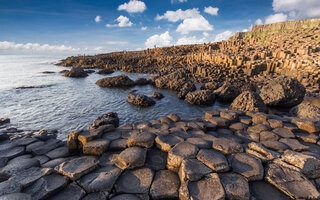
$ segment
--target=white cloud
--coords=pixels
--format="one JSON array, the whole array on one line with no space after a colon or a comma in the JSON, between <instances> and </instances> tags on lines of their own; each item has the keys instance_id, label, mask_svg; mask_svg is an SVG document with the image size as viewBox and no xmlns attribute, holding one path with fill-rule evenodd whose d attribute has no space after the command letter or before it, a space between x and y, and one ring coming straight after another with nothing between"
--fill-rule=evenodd
<instances>
[{"instance_id":1,"label":"white cloud","mask_svg":"<svg viewBox=\"0 0 320 200\"><path fill-rule=\"evenodd\" d=\"M260 18L256 20L255 23L257 25L263 25L263 22Z\"/></svg>"},{"instance_id":2,"label":"white cloud","mask_svg":"<svg viewBox=\"0 0 320 200\"><path fill-rule=\"evenodd\" d=\"M93 51L96 51L101 52L103 49L104 48L100 46L98 47L93 48Z\"/></svg>"},{"instance_id":3,"label":"white cloud","mask_svg":"<svg viewBox=\"0 0 320 200\"><path fill-rule=\"evenodd\" d=\"M38 43L24 43L26 44L12 42L4 41L0 41L0 50L5 50L30 51L34 51L53 52L72 52L81 50L78 48L74 48L70 46L60 45L53 45L45 44L41 45Z\"/></svg>"},{"instance_id":4,"label":"white cloud","mask_svg":"<svg viewBox=\"0 0 320 200\"><path fill-rule=\"evenodd\" d=\"M119 23L117 24L106 24L106 27L129 27L133 25L133 24L128 17L126 17L121 15L115 20Z\"/></svg>"},{"instance_id":5,"label":"white cloud","mask_svg":"<svg viewBox=\"0 0 320 200\"><path fill-rule=\"evenodd\" d=\"M147 8L144 2L143 1L135 0L131 0L127 3L125 3L121 5L119 5L118 9L119 11L124 10L128 12L129 13L135 13L144 12Z\"/></svg>"},{"instance_id":6,"label":"white cloud","mask_svg":"<svg viewBox=\"0 0 320 200\"><path fill-rule=\"evenodd\" d=\"M203 32L203 36L206 37L210 36L209 35L209 33L205 32Z\"/></svg>"},{"instance_id":7,"label":"white cloud","mask_svg":"<svg viewBox=\"0 0 320 200\"><path fill-rule=\"evenodd\" d=\"M190 18L186 19L177 27L176 31L181 33L182 34L188 34L193 31L209 31L213 30L213 26L202 16L201 16L194 18Z\"/></svg>"},{"instance_id":8,"label":"white cloud","mask_svg":"<svg viewBox=\"0 0 320 200\"><path fill-rule=\"evenodd\" d=\"M156 16L156 20L160 20L165 19L169 21L170 22L176 22L180 20L184 20L184 19L200 17L201 16L198 8L194 8L192 9L188 9L184 11L180 9L179 9L175 11L165 11L167 12L163 15L162 16L158 15Z\"/></svg>"},{"instance_id":9,"label":"white cloud","mask_svg":"<svg viewBox=\"0 0 320 200\"><path fill-rule=\"evenodd\" d=\"M205 7L204 12L214 16L217 16L218 14L219 8L215 7L208 6L210 7Z\"/></svg>"},{"instance_id":10,"label":"white cloud","mask_svg":"<svg viewBox=\"0 0 320 200\"><path fill-rule=\"evenodd\" d=\"M106 42L105 43L105 44L110 45L125 45L129 43L126 41L108 41Z\"/></svg>"},{"instance_id":11,"label":"white cloud","mask_svg":"<svg viewBox=\"0 0 320 200\"><path fill-rule=\"evenodd\" d=\"M146 28L148 27L144 26L140 28L142 29L140 30L144 30L143 31L148 29Z\"/></svg>"},{"instance_id":12,"label":"white cloud","mask_svg":"<svg viewBox=\"0 0 320 200\"><path fill-rule=\"evenodd\" d=\"M227 30L221 33L216 35L214 42L218 42L220 41L229 39L233 34L231 31Z\"/></svg>"},{"instance_id":13,"label":"white cloud","mask_svg":"<svg viewBox=\"0 0 320 200\"><path fill-rule=\"evenodd\" d=\"M286 14L281 13L277 13L277 14L267 16L265 22L265 24L270 24L280 22L287 21L288 17Z\"/></svg>"},{"instance_id":14,"label":"white cloud","mask_svg":"<svg viewBox=\"0 0 320 200\"><path fill-rule=\"evenodd\" d=\"M187 0L171 0L171 2L172 4L176 2L183 3L189 1Z\"/></svg>"},{"instance_id":15,"label":"white cloud","mask_svg":"<svg viewBox=\"0 0 320 200\"><path fill-rule=\"evenodd\" d=\"M167 30L166 32L160 35L157 34L150 37L146 40L145 44L146 48L153 48L155 46L160 47L165 46L169 46L171 44L172 38Z\"/></svg>"},{"instance_id":16,"label":"white cloud","mask_svg":"<svg viewBox=\"0 0 320 200\"><path fill-rule=\"evenodd\" d=\"M96 16L94 20L97 24L98 23L101 21L101 16Z\"/></svg>"},{"instance_id":17,"label":"white cloud","mask_svg":"<svg viewBox=\"0 0 320 200\"><path fill-rule=\"evenodd\" d=\"M197 39L195 36L190 36L192 37L185 37L179 38L177 42L176 41L176 45L180 45L193 44L199 44L204 43L206 42L206 38Z\"/></svg>"},{"instance_id":18,"label":"white cloud","mask_svg":"<svg viewBox=\"0 0 320 200\"><path fill-rule=\"evenodd\" d=\"M318 0L273 0L273 10L276 12L280 12L284 13L289 14L290 18L295 19L299 19L315 17L320 17L320 1Z\"/></svg>"}]
</instances>

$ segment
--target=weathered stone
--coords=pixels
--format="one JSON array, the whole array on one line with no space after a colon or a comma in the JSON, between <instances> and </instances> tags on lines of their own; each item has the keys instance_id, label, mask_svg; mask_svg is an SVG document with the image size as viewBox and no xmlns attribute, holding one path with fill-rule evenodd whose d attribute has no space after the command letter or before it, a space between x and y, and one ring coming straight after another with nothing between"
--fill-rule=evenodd
<instances>
[{"instance_id":1,"label":"weathered stone","mask_svg":"<svg viewBox=\"0 0 320 200\"><path fill-rule=\"evenodd\" d=\"M105 140L113 141L118 139L121 138L122 133L120 132L122 131L113 131L105 133L102 137L102 139L107 139Z\"/></svg>"},{"instance_id":2,"label":"weathered stone","mask_svg":"<svg viewBox=\"0 0 320 200\"><path fill-rule=\"evenodd\" d=\"M211 168L214 172L225 172L229 170L229 166L225 156L217 151L210 149L202 149L198 152L197 157L198 161L199 160L207 166Z\"/></svg>"},{"instance_id":3,"label":"weathered stone","mask_svg":"<svg viewBox=\"0 0 320 200\"><path fill-rule=\"evenodd\" d=\"M225 190L227 200L228 199L247 200L251 199L250 198L250 193L248 181L243 176L233 173L221 173L223 174L219 174L220 179L223 186Z\"/></svg>"},{"instance_id":4,"label":"weathered stone","mask_svg":"<svg viewBox=\"0 0 320 200\"><path fill-rule=\"evenodd\" d=\"M227 119L219 117L213 117L211 118L206 118L206 120L215 125L218 127L223 128L228 128L230 124L230 121Z\"/></svg>"},{"instance_id":5,"label":"weathered stone","mask_svg":"<svg viewBox=\"0 0 320 200\"><path fill-rule=\"evenodd\" d=\"M266 112L267 110L267 108L265 104L261 98L257 93L250 91L245 91L235 98L231 105L230 104L230 109L234 110L249 111L262 112Z\"/></svg>"},{"instance_id":6,"label":"weathered stone","mask_svg":"<svg viewBox=\"0 0 320 200\"><path fill-rule=\"evenodd\" d=\"M62 163L67 161L71 159L69 158L56 158L58 159L51 160L47 162L45 162L45 163L41 165L41 167L46 168L54 168Z\"/></svg>"},{"instance_id":7,"label":"weathered stone","mask_svg":"<svg viewBox=\"0 0 320 200\"><path fill-rule=\"evenodd\" d=\"M138 106L145 107L154 105L156 102L151 98L147 96L142 94L130 93L129 94L127 97L127 102Z\"/></svg>"},{"instance_id":8,"label":"weathered stone","mask_svg":"<svg viewBox=\"0 0 320 200\"><path fill-rule=\"evenodd\" d=\"M52 139L47 141L42 145L32 149L32 153L35 155L43 155L52 150L57 148L58 147L62 145L62 142L60 140L54 139ZM35 144L37 143L32 143Z\"/></svg>"},{"instance_id":9,"label":"weathered stone","mask_svg":"<svg viewBox=\"0 0 320 200\"><path fill-rule=\"evenodd\" d=\"M87 155L97 155L97 156L101 155L105 152L107 151L108 147L110 142L108 140L102 139L97 139L99 140L94 140L87 143L83 146L83 153Z\"/></svg>"},{"instance_id":10,"label":"weathered stone","mask_svg":"<svg viewBox=\"0 0 320 200\"><path fill-rule=\"evenodd\" d=\"M95 193L91 193L85 196L82 200L103 200L107 199L106 195L102 192L99 192ZM113 197L112 199L114 199Z\"/></svg>"},{"instance_id":11,"label":"weathered stone","mask_svg":"<svg viewBox=\"0 0 320 200\"><path fill-rule=\"evenodd\" d=\"M214 173L212 173L203 179L199 181L195 182L187 182L181 185L180 189L179 190L179 198L183 200L191 199L204 200L209 200L207 199L214 200L221 200L225 199L225 193L222 185L219 178L218 174Z\"/></svg>"},{"instance_id":12,"label":"weathered stone","mask_svg":"<svg viewBox=\"0 0 320 200\"><path fill-rule=\"evenodd\" d=\"M23 193L11 193L13 194L9 194L1 196L0 195L0 200L32 200L31 195Z\"/></svg>"},{"instance_id":13,"label":"weathered stone","mask_svg":"<svg viewBox=\"0 0 320 200\"><path fill-rule=\"evenodd\" d=\"M220 117L227 119L232 122L238 121L238 114L235 112L227 110L228 111L221 111L220 113Z\"/></svg>"},{"instance_id":14,"label":"weathered stone","mask_svg":"<svg viewBox=\"0 0 320 200\"><path fill-rule=\"evenodd\" d=\"M284 152L286 150L290 148L285 144L281 142L277 141L262 141L261 144L262 144L266 147L273 150L280 152Z\"/></svg>"},{"instance_id":15,"label":"weathered stone","mask_svg":"<svg viewBox=\"0 0 320 200\"><path fill-rule=\"evenodd\" d=\"M260 135L259 140L262 141L271 140L276 141L280 139L278 135L272 132L268 131L262 131L264 132L260 132L259 135Z\"/></svg>"},{"instance_id":16,"label":"weathered stone","mask_svg":"<svg viewBox=\"0 0 320 200\"><path fill-rule=\"evenodd\" d=\"M239 119L240 122L246 125L251 125L252 122L252 118L247 116L240 116Z\"/></svg>"},{"instance_id":17,"label":"weathered stone","mask_svg":"<svg viewBox=\"0 0 320 200\"><path fill-rule=\"evenodd\" d=\"M135 195L131 194L120 194L122 195L118 195L116 196L111 198L111 200L141 200L140 198ZM96 197L95 199L97 199Z\"/></svg>"},{"instance_id":18,"label":"weathered stone","mask_svg":"<svg viewBox=\"0 0 320 200\"><path fill-rule=\"evenodd\" d=\"M271 128L282 128L283 126L283 122L281 120L273 119L268 119L268 122Z\"/></svg>"},{"instance_id":19,"label":"weathered stone","mask_svg":"<svg viewBox=\"0 0 320 200\"><path fill-rule=\"evenodd\" d=\"M7 163L9 159L4 157L0 157L0 168L4 167Z\"/></svg>"},{"instance_id":20,"label":"weathered stone","mask_svg":"<svg viewBox=\"0 0 320 200\"><path fill-rule=\"evenodd\" d=\"M48 175L52 173L52 169L48 168L44 168L32 167L30 168L25 170L19 171L12 175L9 180L15 181L16 182L20 184L24 187L26 187L32 184L36 181L44 176Z\"/></svg>"},{"instance_id":21,"label":"weathered stone","mask_svg":"<svg viewBox=\"0 0 320 200\"><path fill-rule=\"evenodd\" d=\"M153 179L154 173L150 168L144 168L135 169L126 171L120 176L115 185L115 188L118 193L130 193L137 194L148 193Z\"/></svg>"},{"instance_id":22,"label":"weathered stone","mask_svg":"<svg viewBox=\"0 0 320 200\"><path fill-rule=\"evenodd\" d=\"M124 150L126 147L127 149L127 139L119 139L112 141L109 146L109 150L111 151L115 151Z\"/></svg>"},{"instance_id":23,"label":"weathered stone","mask_svg":"<svg viewBox=\"0 0 320 200\"><path fill-rule=\"evenodd\" d=\"M316 119L319 120L320 118L320 107L315 105L313 105L308 102L302 102L302 103L292 108L290 111L291 114L297 117L302 118Z\"/></svg>"},{"instance_id":24,"label":"weathered stone","mask_svg":"<svg viewBox=\"0 0 320 200\"><path fill-rule=\"evenodd\" d=\"M65 147L60 147L51 151L47 153L46 152L46 156L50 158L51 159L61 158L69 156L69 152L68 148L64 146Z\"/></svg>"},{"instance_id":25,"label":"weathered stone","mask_svg":"<svg viewBox=\"0 0 320 200\"><path fill-rule=\"evenodd\" d=\"M119 154L119 152L108 152L104 154L99 158L99 165L103 167L109 166L110 165L114 165Z\"/></svg>"},{"instance_id":26,"label":"weathered stone","mask_svg":"<svg viewBox=\"0 0 320 200\"><path fill-rule=\"evenodd\" d=\"M229 154L234 153L243 152L243 148L241 144L230 139L224 138L217 138L213 141L213 145L212 147L217 150L225 154Z\"/></svg>"},{"instance_id":27,"label":"weathered stone","mask_svg":"<svg viewBox=\"0 0 320 200\"><path fill-rule=\"evenodd\" d=\"M98 166L99 162L95 157L89 156L84 156L76 158L73 159L60 164L60 165L55 168L56 171L72 179L72 180L76 180L80 178L84 175L90 172L96 168Z\"/></svg>"},{"instance_id":28,"label":"weathered stone","mask_svg":"<svg viewBox=\"0 0 320 200\"><path fill-rule=\"evenodd\" d=\"M117 87L130 87L135 85L134 81L132 80L127 76L123 74L122 75L111 77L104 78L97 81L96 84L100 86L101 87L106 87L110 88Z\"/></svg>"},{"instance_id":29,"label":"weathered stone","mask_svg":"<svg viewBox=\"0 0 320 200\"><path fill-rule=\"evenodd\" d=\"M67 185L67 178L56 174L51 174L53 175L46 176L38 180L32 185L24 189L23 192L31 195L33 200L36 200L45 199L54 194L63 187Z\"/></svg>"},{"instance_id":30,"label":"weathered stone","mask_svg":"<svg viewBox=\"0 0 320 200\"><path fill-rule=\"evenodd\" d=\"M239 89L234 86L231 84L227 82L223 82L225 83L220 87L218 89L214 90L214 92L217 96L218 99L223 102L232 102L240 93Z\"/></svg>"},{"instance_id":31,"label":"weathered stone","mask_svg":"<svg viewBox=\"0 0 320 200\"><path fill-rule=\"evenodd\" d=\"M15 148L0 151L0 157L4 158L11 159L18 156L23 155L25 151L24 148L25 147L13 147Z\"/></svg>"},{"instance_id":32,"label":"weathered stone","mask_svg":"<svg viewBox=\"0 0 320 200\"><path fill-rule=\"evenodd\" d=\"M163 151L167 151L166 152L170 151L172 147L173 147L177 144L184 141L183 139L177 136L173 135L160 135L162 136L157 136L155 140L156 144L157 147Z\"/></svg>"},{"instance_id":33,"label":"weathered stone","mask_svg":"<svg viewBox=\"0 0 320 200\"><path fill-rule=\"evenodd\" d=\"M109 129L110 126L114 127L113 126L113 125L108 124L110 125L104 125L100 126L96 129L92 129L89 131L83 131L78 135L78 139L80 147L82 147L87 143L93 140L101 138L104 132Z\"/></svg>"},{"instance_id":34,"label":"weathered stone","mask_svg":"<svg viewBox=\"0 0 320 200\"><path fill-rule=\"evenodd\" d=\"M310 133L315 133L320 131L320 123L319 121L315 121L308 119L303 119L295 118L292 120L292 124L293 123L300 129L306 131Z\"/></svg>"},{"instance_id":35,"label":"weathered stone","mask_svg":"<svg viewBox=\"0 0 320 200\"><path fill-rule=\"evenodd\" d=\"M67 145L68 149L70 154L74 154L78 153L78 147L79 149L78 144L79 146L78 141L78 137L82 131L78 130L79 131L75 131L68 134Z\"/></svg>"},{"instance_id":36,"label":"weathered stone","mask_svg":"<svg viewBox=\"0 0 320 200\"><path fill-rule=\"evenodd\" d=\"M81 197L84 197L86 193L83 189L74 182L68 185L63 189L59 192L53 196L48 199L51 200L57 200L61 199L74 200L79 200L83 198Z\"/></svg>"},{"instance_id":37,"label":"weathered stone","mask_svg":"<svg viewBox=\"0 0 320 200\"><path fill-rule=\"evenodd\" d=\"M252 199L271 200L289 200L290 198L288 197L272 185L263 181L255 181L249 183L250 191L252 195Z\"/></svg>"},{"instance_id":38,"label":"weathered stone","mask_svg":"<svg viewBox=\"0 0 320 200\"><path fill-rule=\"evenodd\" d=\"M194 145L191 144L187 142L181 142L174 147L168 152L167 167L169 169L178 172L180 166L183 160L189 158L195 158L197 153L199 149Z\"/></svg>"},{"instance_id":39,"label":"weathered stone","mask_svg":"<svg viewBox=\"0 0 320 200\"><path fill-rule=\"evenodd\" d=\"M25 159L21 159L15 162L7 164L7 165L0 170L0 174L2 175L9 176L13 175L13 174L23 170L28 169L32 167L39 166L39 164L40 164L38 160L33 158L27 158Z\"/></svg>"},{"instance_id":40,"label":"weathered stone","mask_svg":"<svg viewBox=\"0 0 320 200\"><path fill-rule=\"evenodd\" d=\"M262 180L263 178L264 173L264 169L260 160L247 154L243 153L237 153L239 154L234 154L232 155L228 158L232 168L233 172L240 174L248 179L248 181L253 181Z\"/></svg>"},{"instance_id":41,"label":"weathered stone","mask_svg":"<svg viewBox=\"0 0 320 200\"><path fill-rule=\"evenodd\" d=\"M94 120L90 126L89 128L93 128L95 129L101 126L105 125L109 125L107 128L108 130L103 131L105 132L113 130L113 127L117 127L116 128L119 126L119 118L117 113L113 112L108 112L110 113L105 113L101 115L94 119ZM109 126L112 125L114 126L112 127L113 126Z\"/></svg>"},{"instance_id":42,"label":"weathered stone","mask_svg":"<svg viewBox=\"0 0 320 200\"><path fill-rule=\"evenodd\" d=\"M192 181L197 181L199 180L206 175L212 172L213 171L201 162L196 159L187 159L182 161L179 171L179 175L181 182L184 182L189 180Z\"/></svg>"},{"instance_id":43,"label":"weathered stone","mask_svg":"<svg viewBox=\"0 0 320 200\"><path fill-rule=\"evenodd\" d=\"M8 194L17 193L21 192L22 188L22 185L16 182L11 180L6 180L8 181L1 182L0 185L0 196Z\"/></svg>"},{"instance_id":44,"label":"weathered stone","mask_svg":"<svg viewBox=\"0 0 320 200\"><path fill-rule=\"evenodd\" d=\"M305 142L312 143L317 143L318 140L319 142L319 136L315 134L306 133L302 132L297 132L299 133L295 133L296 137Z\"/></svg>"},{"instance_id":45,"label":"weathered stone","mask_svg":"<svg viewBox=\"0 0 320 200\"><path fill-rule=\"evenodd\" d=\"M265 161L269 161L280 157L280 154L278 152L272 151L266 148L262 145L258 143L252 142L253 143L249 143L248 146L252 151L246 151L247 153L257 157L262 160ZM254 151L258 152L256 153L252 152Z\"/></svg>"},{"instance_id":46,"label":"weathered stone","mask_svg":"<svg viewBox=\"0 0 320 200\"><path fill-rule=\"evenodd\" d=\"M214 103L215 99L215 94L213 92L205 90L203 90L199 91L190 92L185 96L185 100L190 104L195 105L212 105Z\"/></svg>"},{"instance_id":47,"label":"weathered stone","mask_svg":"<svg viewBox=\"0 0 320 200\"><path fill-rule=\"evenodd\" d=\"M179 177L173 172L169 170L161 170L157 172L156 173L153 182L150 189L150 195L153 199L157 200L158 199L173 199L178 198L179 194L178 192L180 185Z\"/></svg>"},{"instance_id":48,"label":"weathered stone","mask_svg":"<svg viewBox=\"0 0 320 200\"><path fill-rule=\"evenodd\" d=\"M257 113L252 116L252 121L254 125L259 124L263 124L267 123L268 117L268 115L264 113Z\"/></svg>"},{"instance_id":49,"label":"weathered stone","mask_svg":"<svg viewBox=\"0 0 320 200\"><path fill-rule=\"evenodd\" d=\"M155 135L147 131L141 131L143 132L137 131L133 131L132 133L131 131L130 137L128 139L127 143L129 147L134 146L138 146L142 147L149 148L153 145L154 141Z\"/></svg>"},{"instance_id":50,"label":"weathered stone","mask_svg":"<svg viewBox=\"0 0 320 200\"><path fill-rule=\"evenodd\" d=\"M246 124L239 122L235 123L234 123L229 126L229 130L230 129L234 131L243 131L247 130L248 126Z\"/></svg>"},{"instance_id":51,"label":"weathered stone","mask_svg":"<svg viewBox=\"0 0 320 200\"><path fill-rule=\"evenodd\" d=\"M166 116L174 122L177 122L181 120L181 118L176 114L170 114Z\"/></svg>"},{"instance_id":52,"label":"weathered stone","mask_svg":"<svg viewBox=\"0 0 320 200\"><path fill-rule=\"evenodd\" d=\"M160 99L164 98L164 95L161 93L157 92L153 92L151 95L152 97L156 99Z\"/></svg>"},{"instance_id":53,"label":"weathered stone","mask_svg":"<svg viewBox=\"0 0 320 200\"><path fill-rule=\"evenodd\" d=\"M167 157L167 153L159 150L157 149L151 149L147 151L146 166L147 166L155 170L161 170L165 168L166 167Z\"/></svg>"},{"instance_id":54,"label":"weathered stone","mask_svg":"<svg viewBox=\"0 0 320 200\"><path fill-rule=\"evenodd\" d=\"M293 138L296 136L292 133L293 132L289 130L284 128L275 128L277 129L273 129L272 132L275 133L281 137L286 138Z\"/></svg>"},{"instance_id":55,"label":"weathered stone","mask_svg":"<svg viewBox=\"0 0 320 200\"><path fill-rule=\"evenodd\" d=\"M25 146L31 144L35 142L38 142L39 140L35 138L25 137L27 138L20 138L13 141L17 146Z\"/></svg>"},{"instance_id":56,"label":"weathered stone","mask_svg":"<svg viewBox=\"0 0 320 200\"><path fill-rule=\"evenodd\" d=\"M121 174L121 170L118 168L114 166L109 165L109 166L102 168L96 170L82 177L82 178L77 181L79 185L83 188L88 192L97 192L99 191L110 192L119 175Z\"/></svg>"},{"instance_id":57,"label":"weathered stone","mask_svg":"<svg viewBox=\"0 0 320 200\"><path fill-rule=\"evenodd\" d=\"M188 138L186 141L196 146L200 149L204 148L207 149L211 148L212 146L212 142L208 141L209 140L205 140L201 138Z\"/></svg>"},{"instance_id":58,"label":"weathered stone","mask_svg":"<svg viewBox=\"0 0 320 200\"><path fill-rule=\"evenodd\" d=\"M71 70L64 73L64 76L71 77L79 78L80 77L84 77L88 76L87 72L84 71L83 68L79 67L72 67L72 69Z\"/></svg>"},{"instance_id":59,"label":"weathered stone","mask_svg":"<svg viewBox=\"0 0 320 200\"><path fill-rule=\"evenodd\" d=\"M275 164L272 163L267 167L266 172L266 180L293 199L318 199L320 198L320 194L319 193L313 184L304 176L299 172L295 170Z\"/></svg>"},{"instance_id":60,"label":"weathered stone","mask_svg":"<svg viewBox=\"0 0 320 200\"><path fill-rule=\"evenodd\" d=\"M291 148L292 150L297 151L302 151L309 150L309 147L300 143L299 141L295 139L291 139L283 138L284 139L280 139L279 141L285 144Z\"/></svg>"},{"instance_id":61,"label":"weathered stone","mask_svg":"<svg viewBox=\"0 0 320 200\"><path fill-rule=\"evenodd\" d=\"M109 69L101 69L96 73L101 74L112 74L114 71L115 70Z\"/></svg>"},{"instance_id":62,"label":"weathered stone","mask_svg":"<svg viewBox=\"0 0 320 200\"><path fill-rule=\"evenodd\" d=\"M143 166L145 162L147 150L139 147L130 147L121 152L117 158L116 164L117 166L118 167L123 170L126 169L130 169Z\"/></svg>"},{"instance_id":63,"label":"weathered stone","mask_svg":"<svg viewBox=\"0 0 320 200\"><path fill-rule=\"evenodd\" d=\"M259 124L252 126L247 129L248 133L260 133L264 131L268 131L272 128L271 127L263 124Z\"/></svg>"}]
</instances>

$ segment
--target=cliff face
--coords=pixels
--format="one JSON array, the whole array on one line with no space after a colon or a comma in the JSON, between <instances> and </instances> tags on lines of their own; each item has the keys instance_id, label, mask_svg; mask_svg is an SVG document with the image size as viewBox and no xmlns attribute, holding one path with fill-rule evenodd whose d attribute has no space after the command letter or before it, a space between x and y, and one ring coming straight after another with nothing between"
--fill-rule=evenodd
<instances>
[{"instance_id":1,"label":"cliff face","mask_svg":"<svg viewBox=\"0 0 320 200\"><path fill-rule=\"evenodd\" d=\"M252 31L246 32L239 32L230 38L230 40L243 39L251 39L251 38L255 39L259 39L264 38L269 35L272 34L286 32L293 30L310 29L316 28L320 28L320 18L316 18L312 19L309 19L293 21L274 23L275 24L259 25L253 26Z\"/></svg>"}]
</instances>

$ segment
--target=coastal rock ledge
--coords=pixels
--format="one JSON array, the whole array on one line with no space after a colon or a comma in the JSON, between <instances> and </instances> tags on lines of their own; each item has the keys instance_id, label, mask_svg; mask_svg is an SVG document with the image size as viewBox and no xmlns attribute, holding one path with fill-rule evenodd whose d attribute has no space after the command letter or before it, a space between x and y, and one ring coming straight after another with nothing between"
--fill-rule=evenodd
<instances>
[{"instance_id":1,"label":"coastal rock ledge","mask_svg":"<svg viewBox=\"0 0 320 200\"><path fill-rule=\"evenodd\" d=\"M48 137L37 137L33 134L20 132L5 131L10 125L10 119L1 119L0 140L0 200L8 199L31 200L49 199L88 200L119 200L128 199L132 200L195 199L203 200L214 199L239 199L243 200L260 199L320 199L320 123L311 119L272 115L251 111L246 112L237 110L217 109L211 111L207 111L202 119L182 119L174 113L151 122L139 122L118 127L119 121L117 113L108 113L100 116L85 130L79 130L69 133L67 142Z\"/></svg>"}]
</instances>

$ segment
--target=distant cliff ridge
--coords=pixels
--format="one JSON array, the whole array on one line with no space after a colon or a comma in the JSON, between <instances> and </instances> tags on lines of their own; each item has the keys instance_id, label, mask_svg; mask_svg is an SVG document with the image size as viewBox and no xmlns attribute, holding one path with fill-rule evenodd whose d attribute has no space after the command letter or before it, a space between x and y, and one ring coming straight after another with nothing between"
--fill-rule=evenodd
<instances>
[{"instance_id":1,"label":"distant cliff ridge","mask_svg":"<svg viewBox=\"0 0 320 200\"><path fill-rule=\"evenodd\" d=\"M274 33L285 32L290 30L309 29L316 28L320 28L320 18L315 18L313 19L309 19L293 21L274 23L275 24L259 25L253 26L252 31L246 32L239 32L234 35L234 36L230 37L230 40L239 39L249 39L253 38L258 39L262 39L260 38Z\"/></svg>"}]
</instances>

